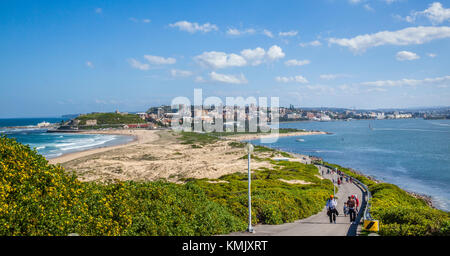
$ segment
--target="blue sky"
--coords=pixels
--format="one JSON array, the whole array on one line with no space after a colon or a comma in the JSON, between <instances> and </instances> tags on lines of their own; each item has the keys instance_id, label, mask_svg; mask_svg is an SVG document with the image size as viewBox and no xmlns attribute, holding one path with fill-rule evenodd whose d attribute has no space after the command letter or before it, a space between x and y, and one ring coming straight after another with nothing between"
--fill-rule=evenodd
<instances>
[{"instance_id":1,"label":"blue sky","mask_svg":"<svg viewBox=\"0 0 450 256\"><path fill-rule=\"evenodd\" d=\"M370 108L431 106L450 106L450 1L370 0L262 1L17 1L0 1L0 117L34 117L98 111L142 111L153 105L168 104L177 96L193 97L193 88L202 88L204 96L232 97L243 96L265 97L278 96L282 106Z\"/></svg>"}]
</instances>

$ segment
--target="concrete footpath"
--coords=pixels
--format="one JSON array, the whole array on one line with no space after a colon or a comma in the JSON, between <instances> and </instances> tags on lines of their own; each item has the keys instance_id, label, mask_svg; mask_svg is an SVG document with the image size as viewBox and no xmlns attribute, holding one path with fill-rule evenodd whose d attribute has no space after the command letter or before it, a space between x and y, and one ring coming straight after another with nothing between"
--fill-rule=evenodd
<instances>
[{"instance_id":1,"label":"concrete footpath","mask_svg":"<svg viewBox=\"0 0 450 256\"><path fill-rule=\"evenodd\" d=\"M241 232L235 232L228 235L241 236L250 236L254 235L259 236L342 236L356 236L360 231L361 225L350 223L350 219L348 215L345 218L343 211L343 204L348 200L348 196L353 194L357 195L360 202L360 208L365 206L365 201L363 195L363 190L358 186L352 183L346 183L344 179L344 183L339 186L338 192L336 195L337 199L339 216L336 219L336 224L329 222L329 218L324 207L322 211L317 214L304 219L289 223L278 225L258 225L254 227L255 233ZM337 179L338 175L336 174L327 174L327 168L321 166L317 166L320 174L324 171L323 177L330 180ZM360 222L362 217L364 208L361 208L357 214L356 223Z\"/></svg>"}]
</instances>

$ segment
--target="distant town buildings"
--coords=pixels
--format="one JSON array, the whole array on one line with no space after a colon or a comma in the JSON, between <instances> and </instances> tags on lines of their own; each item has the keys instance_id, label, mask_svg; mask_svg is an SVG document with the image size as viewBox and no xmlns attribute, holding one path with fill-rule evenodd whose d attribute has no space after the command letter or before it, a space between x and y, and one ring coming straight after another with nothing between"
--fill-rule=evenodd
<instances>
[{"instance_id":1,"label":"distant town buildings","mask_svg":"<svg viewBox=\"0 0 450 256\"><path fill-rule=\"evenodd\" d=\"M252 104L248 106L189 106L179 105L174 109L170 106L164 105L157 107L152 107L145 112L134 113L146 122L137 122L137 124L115 124L115 127L121 127L125 129L136 128L154 129L160 127L170 127L174 119L181 124L200 122L204 124L215 124L216 120L221 119L225 128L232 127L241 127L247 123L254 122L261 124L267 124L272 122L273 114L269 108L261 108ZM340 109L336 108L295 108L292 104L289 108L283 107L279 107L278 118L279 121L318 121L323 122L336 120L383 119L402 119L413 118L436 119L446 119L450 118L450 109L429 110L417 111L389 111ZM82 126L79 119L72 119L62 124L70 128L99 126L97 119L88 119ZM49 123L44 122L37 125L43 127L50 126ZM127 115L127 112L120 112L116 109L115 114ZM88 114L82 114L79 116L85 116ZM103 123L100 127L105 127ZM110 125L107 127L114 127Z\"/></svg>"}]
</instances>

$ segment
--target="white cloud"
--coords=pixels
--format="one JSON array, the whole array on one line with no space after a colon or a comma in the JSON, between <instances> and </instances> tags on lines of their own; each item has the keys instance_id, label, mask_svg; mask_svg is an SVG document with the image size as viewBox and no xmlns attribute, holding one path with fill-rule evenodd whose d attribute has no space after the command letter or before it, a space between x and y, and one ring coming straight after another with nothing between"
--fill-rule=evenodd
<instances>
[{"instance_id":1,"label":"white cloud","mask_svg":"<svg viewBox=\"0 0 450 256\"><path fill-rule=\"evenodd\" d=\"M188 77L192 75L192 72L190 71L182 70L172 69L170 72L171 76L174 77Z\"/></svg>"},{"instance_id":2,"label":"white cloud","mask_svg":"<svg viewBox=\"0 0 450 256\"><path fill-rule=\"evenodd\" d=\"M361 2L361 0L348 0L349 3L353 4L357 4Z\"/></svg>"},{"instance_id":3,"label":"white cloud","mask_svg":"<svg viewBox=\"0 0 450 256\"><path fill-rule=\"evenodd\" d=\"M419 59L421 58L415 53L407 51L401 51L396 54L396 59L399 61L409 61Z\"/></svg>"},{"instance_id":4,"label":"white cloud","mask_svg":"<svg viewBox=\"0 0 450 256\"><path fill-rule=\"evenodd\" d=\"M365 4L363 7L368 11L372 11L373 13L374 9L368 4Z\"/></svg>"},{"instance_id":5,"label":"white cloud","mask_svg":"<svg viewBox=\"0 0 450 256\"><path fill-rule=\"evenodd\" d=\"M152 21L149 19L144 19L140 20L136 18L132 17L130 17L129 20L135 23L139 23L140 22L145 23L149 23Z\"/></svg>"},{"instance_id":6,"label":"white cloud","mask_svg":"<svg viewBox=\"0 0 450 256\"><path fill-rule=\"evenodd\" d=\"M268 54L269 59L276 60L276 59L283 58L285 55L281 48L279 46L275 45L274 44L267 52L267 56Z\"/></svg>"},{"instance_id":7,"label":"white cloud","mask_svg":"<svg viewBox=\"0 0 450 256\"><path fill-rule=\"evenodd\" d=\"M371 82L367 82L359 83L364 86L383 87L407 86L431 85L446 85L450 83L450 76L445 76L441 77L431 78L426 78L421 80L413 79L388 80L382 80Z\"/></svg>"},{"instance_id":8,"label":"white cloud","mask_svg":"<svg viewBox=\"0 0 450 256\"><path fill-rule=\"evenodd\" d=\"M321 78L319 79L328 80L334 80L338 78L343 78L350 77L350 75L342 74L323 74L319 76Z\"/></svg>"},{"instance_id":9,"label":"white cloud","mask_svg":"<svg viewBox=\"0 0 450 256\"><path fill-rule=\"evenodd\" d=\"M298 31L297 31L291 30L293 31L283 32L279 32L279 36L296 36L298 33Z\"/></svg>"},{"instance_id":10,"label":"white cloud","mask_svg":"<svg viewBox=\"0 0 450 256\"><path fill-rule=\"evenodd\" d=\"M428 53L427 56L431 58L435 58L437 55L438 54L432 53Z\"/></svg>"},{"instance_id":11,"label":"white cloud","mask_svg":"<svg viewBox=\"0 0 450 256\"><path fill-rule=\"evenodd\" d=\"M195 82L199 83L203 83L207 81L201 76L197 76L195 79Z\"/></svg>"},{"instance_id":12,"label":"white cloud","mask_svg":"<svg viewBox=\"0 0 450 256\"><path fill-rule=\"evenodd\" d=\"M449 38L450 36L450 27L445 26L439 27L425 27L422 26L418 27L411 27L396 31L384 31L373 34L360 35L353 38L329 38L329 44L337 44L341 46L348 47L352 52L359 53L363 52L369 48L385 45L403 45L422 44L436 39Z\"/></svg>"},{"instance_id":13,"label":"white cloud","mask_svg":"<svg viewBox=\"0 0 450 256\"><path fill-rule=\"evenodd\" d=\"M242 51L241 52L241 56L243 56L250 64L255 66L261 64L264 60L264 58L266 54L265 50L262 48L258 47L254 49L246 49Z\"/></svg>"},{"instance_id":14,"label":"white cloud","mask_svg":"<svg viewBox=\"0 0 450 256\"><path fill-rule=\"evenodd\" d=\"M255 29L249 28L251 29L240 30L233 28L229 28L226 33L229 35L237 36L240 35L249 34L253 34L257 31Z\"/></svg>"},{"instance_id":15,"label":"white cloud","mask_svg":"<svg viewBox=\"0 0 450 256\"><path fill-rule=\"evenodd\" d=\"M308 80L304 77L300 75L297 76L283 77L278 76L274 79L278 82L287 83L291 82L295 82L304 84L308 83Z\"/></svg>"},{"instance_id":16,"label":"white cloud","mask_svg":"<svg viewBox=\"0 0 450 256\"><path fill-rule=\"evenodd\" d=\"M210 51L212 52L205 52L193 58L202 65L208 66L215 69L231 67L236 67L245 66L248 62L241 56L233 53L229 54L222 52Z\"/></svg>"},{"instance_id":17,"label":"white cloud","mask_svg":"<svg viewBox=\"0 0 450 256\"><path fill-rule=\"evenodd\" d=\"M148 55L144 55L144 58L148 60L147 61L153 64L159 65L172 64L176 63L176 59L174 58L168 57L170 58L166 58L158 56Z\"/></svg>"},{"instance_id":18,"label":"white cloud","mask_svg":"<svg viewBox=\"0 0 450 256\"><path fill-rule=\"evenodd\" d=\"M243 74L240 74L240 76L230 75L222 74L214 72L211 72L210 75L211 80L214 81L225 83L238 84L245 84L249 82L247 80Z\"/></svg>"},{"instance_id":19,"label":"white cloud","mask_svg":"<svg viewBox=\"0 0 450 256\"><path fill-rule=\"evenodd\" d=\"M275 45L267 51L260 47L253 49L245 49L240 52L240 56L239 54L211 51L212 52L204 52L200 55L193 58L201 65L216 69L231 67L240 67L248 65L252 65L254 66L259 65L265 62L274 61L278 59L283 58L285 55L281 48Z\"/></svg>"},{"instance_id":20,"label":"white cloud","mask_svg":"<svg viewBox=\"0 0 450 256\"><path fill-rule=\"evenodd\" d=\"M316 40L306 43L300 43L299 46L304 47L311 46L318 47L316 46L320 46L323 44L320 41Z\"/></svg>"},{"instance_id":21,"label":"white cloud","mask_svg":"<svg viewBox=\"0 0 450 256\"><path fill-rule=\"evenodd\" d=\"M301 66L305 65L310 64L310 61L308 60L298 60L292 59L285 62L286 67L287 66Z\"/></svg>"},{"instance_id":22,"label":"white cloud","mask_svg":"<svg viewBox=\"0 0 450 256\"><path fill-rule=\"evenodd\" d=\"M131 59L128 59L129 64L134 68L141 70L148 70L150 68L149 64L143 63L140 62L133 58L129 58Z\"/></svg>"},{"instance_id":23,"label":"white cloud","mask_svg":"<svg viewBox=\"0 0 450 256\"><path fill-rule=\"evenodd\" d=\"M424 17L430 20L433 25L444 23L442 22L450 20L450 8L444 8L440 2L435 2L431 4L430 4L428 8L423 11L417 12L412 12L411 15L406 17L405 20L412 23L413 22L419 17Z\"/></svg>"},{"instance_id":24,"label":"white cloud","mask_svg":"<svg viewBox=\"0 0 450 256\"><path fill-rule=\"evenodd\" d=\"M199 25L199 24L195 22L193 23L186 21L179 21L173 24L169 24L170 27L176 27L180 30L189 32L190 33L194 33L198 31L200 31L206 33L212 31L217 31L218 29L218 27L216 25L208 23L202 24L204 25Z\"/></svg>"},{"instance_id":25,"label":"white cloud","mask_svg":"<svg viewBox=\"0 0 450 256\"><path fill-rule=\"evenodd\" d=\"M400 1L398 0L384 0L387 4L390 4L396 2Z\"/></svg>"},{"instance_id":26,"label":"white cloud","mask_svg":"<svg viewBox=\"0 0 450 256\"><path fill-rule=\"evenodd\" d=\"M273 38L274 37L271 31L270 31L266 29L264 29L263 32L263 34L271 38Z\"/></svg>"},{"instance_id":27,"label":"white cloud","mask_svg":"<svg viewBox=\"0 0 450 256\"><path fill-rule=\"evenodd\" d=\"M86 63L85 63L87 67L92 68L94 68L94 66L92 62L90 61L86 61Z\"/></svg>"}]
</instances>

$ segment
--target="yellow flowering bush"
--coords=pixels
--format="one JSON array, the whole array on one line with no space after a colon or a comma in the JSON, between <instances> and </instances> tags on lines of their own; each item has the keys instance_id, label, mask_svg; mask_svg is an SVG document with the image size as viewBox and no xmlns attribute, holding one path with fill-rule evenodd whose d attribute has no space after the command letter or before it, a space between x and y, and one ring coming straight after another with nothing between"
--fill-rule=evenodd
<instances>
[{"instance_id":1,"label":"yellow flowering bush","mask_svg":"<svg viewBox=\"0 0 450 256\"><path fill-rule=\"evenodd\" d=\"M201 189L192 184L182 185L163 182L148 182L144 183L130 182L119 182L107 185L90 182L83 183L77 180L75 176L66 173L62 167L49 164L47 160L29 147L21 144L12 139L0 136L0 235L67 235L72 232L82 235L207 235L226 233L245 228L245 223L234 216L224 207L208 199Z\"/></svg>"}]
</instances>

